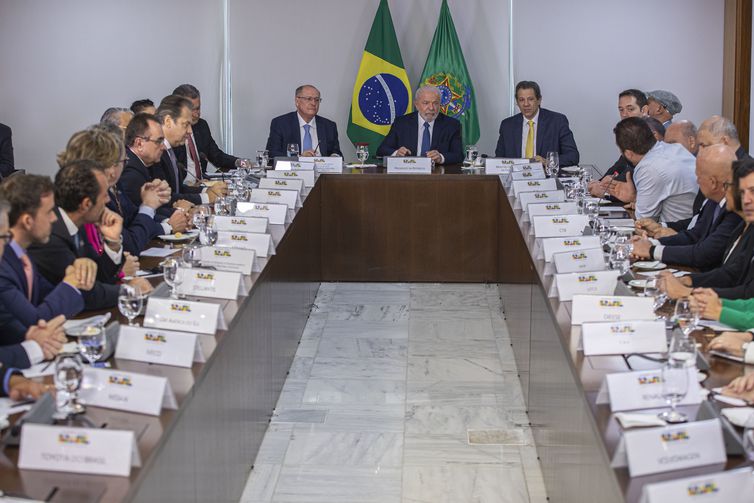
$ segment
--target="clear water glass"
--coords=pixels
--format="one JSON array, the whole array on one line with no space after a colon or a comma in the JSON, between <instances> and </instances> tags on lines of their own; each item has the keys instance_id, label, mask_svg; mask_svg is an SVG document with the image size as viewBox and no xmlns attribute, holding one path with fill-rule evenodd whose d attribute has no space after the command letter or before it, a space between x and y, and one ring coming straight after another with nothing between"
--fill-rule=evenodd
<instances>
[{"instance_id":1,"label":"clear water glass","mask_svg":"<svg viewBox=\"0 0 754 503\"><path fill-rule=\"evenodd\" d=\"M86 326L77 334L79 351L83 357L87 360L89 364L93 364L103 357L106 349L106 332L104 326L95 324Z\"/></svg>"},{"instance_id":2,"label":"clear water glass","mask_svg":"<svg viewBox=\"0 0 754 503\"><path fill-rule=\"evenodd\" d=\"M80 389L83 378L83 364L79 355L75 353L61 353L56 357L55 364L54 384L56 389L56 412L54 416L57 419L66 419L71 416L85 412L85 407L78 402L78 393Z\"/></svg>"},{"instance_id":3,"label":"clear water glass","mask_svg":"<svg viewBox=\"0 0 754 503\"><path fill-rule=\"evenodd\" d=\"M676 410L677 404L686 396L689 385L689 373L688 369L683 363L670 359L662 369L662 395L672 410L658 414L659 418L671 424L687 422L688 418L685 414Z\"/></svg>"},{"instance_id":4,"label":"clear water glass","mask_svg":"<svg viewBox=\"0 0 754 503\"><path fill-rule=\"evenodd\" d=\"M118 304L118 308L121 314L128 319L129 326L135 326L134 319L140 314L143 307L144 300L144 296L140 288L137 286L126 284L122 284L119 289Z\"/></svg>"},{"instance_id":5,"label":"clear water glass","mask_svg":"<svg viewBox=\"0 0 754 503\"><path fill-rule=\"evenodd\" d=\"M213 216L210 216L203 227L199 229L199 240L202 245L207 246L213 246L217 241L218 237L218 233L216 224Z\"/></svg>"},{"instance_id":6,"label":"clear water glass","mask_svg":"<svg viewBox=\"0 0 754 503\"><path fill-rule=\"evenodd\" d=\"M290 143L288 144L287 145L287 150L286 148L288 158L289 157L298 157L299 155L299 145L296 143Z\"/></svg>"},{"instance_id":7,"label":"clear water glass","mask_svg":"<svg viewBox=\"0 0 754 503\"><path fill-rule=\"evenodd\" d=\"M548 176L553 177L557 177L559 172L559 152L547 152L546 157L546 168Z\"/></svg>"},{"instance_id":8,"label":"clear water glass","mask_svg":"<svg viewBox=\"0 0 754 503\"><path fill-rule=\"evenodd\" d=\"M195 267L199 267L201 260L201 251L200 247L194 244L192 244L184 247L182 251L182 260L185 265L190 268Z\"/></svg>"},{"instance_id":9,"label":"clear water glass","mask_svg":"<svg viewBox=\"0 0 754 503\"><path fill-rule=\"evenodd\" d=\"M269 159L269 152L266 150L256 150L256 163L257 167L264 168L268 167Z\"/></svg>"},{"instance_id":10,"label":"clear water glass","mask_svg":"<svg viewBox=\"0 0 754 503\"><path fill-rule=\"evenodd\" d=\"M206 219L211 215L211 210L209 206L205 205L198 205L193 208L192 221L195 228L200 229L206 224Z\"/></svg>"},{"instance_id":11,"label":"clear water glass","mask_svg":"<svg viewBox=\"0 0 754 503\"><path fill-rule=\"evenodd\" d=\"M474 165L477 158L479 154L478 151L478 147L475 145L470 145L466 147L466 155L463 161L463 166L470 167Z\"/></svg>"},{"instance_id":12,"label":"clear water glass","mask_svg":"<svg viewBox=\"0 0 754 503\"><path fill-rule=\"evenodd\" d=\"M165 281L171 289L171 298L176 299L180 298L177 292L177 287L183 283L183 271L181 267L181 262L177 259L173 258L169 258L162 262L162 267Z\"/></svg>"},{"instance_id":13,"label":"clear water glass","mask_svg":"<svg viewBox=\"0 0 754 503\"><path fill-rule=\"evenodd\" d=\"M696 329L698 324L699 318L692 308L690 299L688 297L684 297L677 300L676 303L673 319L680 327L686 337L690 335L692 331Z\"/></svg>"},{"instance_id":14,"label":"clear water glass","mask_svg":"<svg viewBox=\"0 0 754 503\"><path fill-rule=\"evenodd\" d=\"M364 144L360 144L356 146L356 158L360 161L362 170L363 169L365 162L369 158L369 154L368 145Z\"/></svg>"},{"instance_id":15,"label":"clear water glass","mask_svg":"<svg viewBox=\"0 0 754 503\"><path fill-rule=\"evenodd\" d=\"M229 203L226 196L219 196L215 199L214 206L215 214L221 216L227 216L230 212Z\"/></svg>"},{"instance_id":16,"label":"clear water glass","mask_svg":"<svg viewBox=\"0 0 754 503\"><path fill-rule=\"evenodd\" d=\"M686 367L696 367L696 345L695 340L678 330L674 330L671 335L668 351L668 359L682 363Z\"/></svg>"},{"instance_id":17,"label":"clear water glass","mask_svg":"<svg viewBox=\"0 0 754 503\"><path fill-rule=\"evenodd\" d=\"M662 307L668 299L667 295L661 291L658 285L658 281L655 277L651 279L647 280L646 285L644 291L645 296L653 298L654 301L653 306L653 311L656 313L658 309Z\"/></svg>"}]
</instances>

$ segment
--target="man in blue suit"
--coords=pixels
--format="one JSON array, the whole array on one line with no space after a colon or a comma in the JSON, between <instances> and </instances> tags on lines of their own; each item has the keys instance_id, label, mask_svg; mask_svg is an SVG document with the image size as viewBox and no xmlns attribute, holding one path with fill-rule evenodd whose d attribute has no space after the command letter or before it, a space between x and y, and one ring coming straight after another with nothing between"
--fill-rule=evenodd
<instances>
[{"instance_id":1,"label":"man in blue suit","mask_svg":"<svg viewBox=\"0 0 754 503\"><path fill-rule=\"evenodd\" d=\"M296 89L295 94L296 111L276 117L271 122L269 135L266 147L271 158L287 156L287 145L293 143L299 146L300 155L308 157L317 156L342 156L339 144L337 128L335 122L317 115L321 101L320 92L313 85L302 85Z\"/></svg>"},{"instance_id":2,"label":"man in blue suit","mask_svg":"<svg viewBox=\"0 0 754 503\"><path fill-rule=\"evenodd\" d=\"M441 113L440 109L441 101L441 94L439 88L432 86L423 86L416 90L414 102L417 111L396 118L388 134L377 149L377 156L412 156L429 157L437 164L454 164L461 163L463 159L463 148L460 122Z\"/></svg>"},{"instance_id":3,"label":"man in blue suit","mask_svg":"<svg viewBox=\"0 0 754 503\"><path fill-rule=\"evenodd\" d=\"M517 106L521 112L502 121L499 130L499 137L495 153L496 157L515 158L532 158L544 163L544 158L548 152L559 152L559 166L570 166L579 164L579 153L566 116L540 107L542 97L539 85L532 81L520 81L515 89Z\"/></svg>"}]
</instances>

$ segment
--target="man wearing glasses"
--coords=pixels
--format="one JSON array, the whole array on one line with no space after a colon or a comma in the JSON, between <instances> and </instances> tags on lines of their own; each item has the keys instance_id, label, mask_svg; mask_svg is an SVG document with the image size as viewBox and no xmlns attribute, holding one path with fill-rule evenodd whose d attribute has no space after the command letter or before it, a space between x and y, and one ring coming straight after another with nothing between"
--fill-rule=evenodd
<instances>
[{"instance_id":1,"label":"man wearing glasses","mask_svg":"<svg viewBox=\"0 0 754 503\"><path fill-rule=\"evenodd\" d=\"M339 143L336 123L318 115L319 107L322 100L319 91L312 85L302 85L296 89L295 96L296 111L276 117L271 122L269 136L266 147L271 157L287 156L287 145L292 144L298 145L301 156L342 156Z\"/></svg>"}]
</instances>

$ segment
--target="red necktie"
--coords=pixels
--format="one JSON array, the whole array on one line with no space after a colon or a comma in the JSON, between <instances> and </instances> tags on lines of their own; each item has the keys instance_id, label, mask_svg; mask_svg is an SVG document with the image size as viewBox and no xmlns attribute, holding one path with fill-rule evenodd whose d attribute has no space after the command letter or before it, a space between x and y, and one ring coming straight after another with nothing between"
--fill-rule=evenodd
<instances>
[{"instance_id":1,"label":"red necktie","mask_svg":"<svg viewBox=\"0 0 754 503\"><path fill-rule=\"evenodd\" d=\"M195 168L196 177L197 181L202 179L201 162L200 164L199 158L193 139L193 135L189 134L187 137L187 143L190 156L194 164Z\"/></svg>"},{"instance_id":2,"label":"red necktie","mask_svg":"<svg viewBox=\"0 0 754 503\"><path fill-rule=\"evenodd\" d=\"M30 260L27 254L23 254L20 258L21 262L22 262L27 284L28 292L28 298L30 301L32 297L33 279L33 268Z\"/></svg>"}]
</instances>

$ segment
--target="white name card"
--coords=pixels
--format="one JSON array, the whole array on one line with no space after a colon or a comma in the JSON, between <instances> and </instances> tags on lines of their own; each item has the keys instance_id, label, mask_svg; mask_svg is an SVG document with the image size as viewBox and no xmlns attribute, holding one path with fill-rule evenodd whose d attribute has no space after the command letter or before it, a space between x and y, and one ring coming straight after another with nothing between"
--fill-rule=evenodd
<instances>
[{"instance_id":1,"label":"white name card","mask_svg":"<svg viewBox=\"0 0 754 503\"><path fill-rule=\"evenodd\" d=\"M427 157L408 157L388 156L390 157L385 157L388 174L431 174L432 165L431 164L431 159Z\"/></svg>"},{"instance_id":2,"label":"white name card","mask_svg":"<svg viewBox=\"0 0 754 503\"><path fill-rule=\"evenodd\" d=\"M292 190L297 190L300 194L303 190L303 180L299 178L261 178L259 181L259 188L273 190L277 189Z\"/></svg>"},{"instance_id":3,"label":"white name card","mask_svg":"<svg viewBox=\"0 0 754 503\"><path fill-rule=\"evenodd\" d=\"M539 215L531 217L535 237L540 238L549 238L561 236L578 236L582 235L589 222L589 217L586 215Z\"/></svg>"},{"instance_id":4,"label":"white name card","mask_svg":"<svg viewBox=\"0 0 754 503\"><path fill-rule=\"evenodd\" d=\"M86 367L84 373L80 394L81 401L89 405L150 415L159 415L163 407L167 409L177 409L177 403L171 387L167 378L144 374Z\"/></svg>"},{"instance_id":5,"label":"white name card","mask_svg":"<svg viewBox=\"0 0 754 503\"><path fill-rule=\"evenodd\" d=\"M313 187L315 179L315 173L313 170L313 162L311 169L293 169L289 171L267 171L267 178L292 179L301 179L304 183L304 187L308 188Z\"/></svg>"},{"instance_id":6,"label":"white name card","mask_svg":"<svg viewBox=\"0 0 754 503\"><path fill-rule=\"evenodd\" d=\"M529 163L527 159L526 162L518 163L514 163L512 170L514 172L524 171L531 170L542 170L543 166L541 162L530 162Z\"/></svg>"},{"instance_id":7,"label":"white name card","mask_svg":"<svg viewBox=\"0 0 754 503\"><path fill-rule=\"evenodd\" d=\"M723 441L723 435L719 418L680 425L625 431L617 450L612 466L616 467L628 465L629 473L633 477L684 469L700 466L725 463L727 458Z\"/></svg>"},{"instance_id":8,"label":"white name card","mask_svg":"<svg viewBox=\"0 0 754 503\"><path fill-rule=\"evenodd\" d=\"M214 221L218 231L250 232L255 233L267 233L268 219L265 217L228 216L215 216Z\"/></svg>"},{"instance_id":9,"label":"white name card","mask_svg":"<svg viewBox=\"0 0 754 503\"><path fill-rule=\"evenodd\" d=\"M298 191L282 189L268 189L256 188L251 190L250 202L263 203L269 203L284 204L291 208L297 208L301 206L300 198Z\"/></svg>"},{"instance_id":10,"label":"white name card","mask_svg":"<svg viewBox=\"0 0 754 503\"><path fill-rule=\"evenodd\" d=\"M558 203L530 203L527 208L527 211L523 212L522 217L522 221L529 221L531 216L538 215L555 215L578 214L578 205L574 202L562 202Z\"/></svg>"},{"instance_id":11,"label":"white name card","mask_svg":"<svg viewBox=\"0 0 754 503\"><path fill-rule=\"evenodd\" d=\"M227 327L219 304L208 302L200 302L188 301L177 299L149 297L144 320L144 327L161 328L170 330L185 331L214 335L217 329L226 329Z\"/></svg>"},{"instance_id":12,"label":"white name card","mask_svg":"<svg viewBox=\"0 0 754 503\"><path fill-rule=\"evenodd\" d=\"M524 192L539 192L552 191L556 190L556 179L522 179L524 180L512 181L512 188L513 192L517 197Z\"/></svg>"},{"instance_id":13,"label":"white name card","mask_svg":"<svg viewBox=\"0 0 754 503\"><path fill-rule=\"evenodd\" d=\"M526 210L529 204L534 203L540 203L565 202L565 195L563 190L554 190L554 191L534 192L524 192L519 195L516 201L516 206Z\"/></svg>"},{"instance_id":14,"label":"white name card","mask_svg":"<svg viewBox=\"0 0 754 503\"><path fill-rule=\"evenodd\" d=\"M707 503L751 503L754 487L754 478L750 467L738 469L657 483L643 485L641 503L694 503L698 502Z\"/></svg>"},{"instance_id":15,"label":"white name card","mask_svg":"<svg viewBox=\"0 0 754 503\"><path fill-rule=\"evenodd\" d=\"M559 237L542 239L542 248L544 256L539 258L544 258L546 262L551 262L555 253L579 251L588 249L597 248L601 246L599 237L595 236L572 236L570 237Z\"/></svg>"},{"instance_id":16,"label":"white name card","mask_svg":"<svg viewBox=\"0 0 754 503\"><path fill-rule=\"evenodd\" d=\"M179 294L230 300L235 300L240 296L247 296L248 292L242 280L241 273L198 268L182 268L183 282L177 288Z\"/></svg>"},{"instance_id":17,"label":"white name card","mask_svg":"<svg viewBox=\"0 0 754 503\"><path fill-rule=\"evenodd\" d=\"M554 283L553 284L560 301L571 301L576 294L610 295L614 293L620 271L612 270L575 273L556 274Z\"/></svg>"},{"instance_id":18,"label":"white name card","mask_svg":"<svg viewBox=\"0 0 754 503\"><path fill-rule=\"evenodd\" d=\"M602 271L607 269L607 266L602 248L593 248L578 251L554 253L552 257L556 271L559 274L575 272Z\"/></svg>"},{"instance_id":19,"label":"white name card","mask_svg":"<svg viewBox=\"0 0 754 503\"><path fill-rule=\"evenodd\" d=\"M667 351L667 343L664 320L658 321L636 321L606 322L590 322L582 324L582 339L585 356L602 355L610 355L636 353L662 353Z\"/></svg>"},{"instance_id":20,"label":"white name card","mask_svg":"<svg viewBox=\"0 0 754 503\"><path fill-rule=\"evenodd\" d=\"M334 173L338 174L342 173L343 167L343 159L340 157L313 157L314 164L316 172L321 174L324 173Z\"/></svg>"},{"instance_id":21,"label":"white name card","mask_svg":"<svg viewBox=\"0 0 754 503\"><path fill-rule=\"evenodd\" d=\"M630 320L645 320L649 321L656 320L653 308L654 299L647 297L621 296L579 295L574 295L572 303L572 325L580 325L586 322L596 322L607 321L614 322Z\"/></svg>"},{"instance_id":22,"label":"white name card","mask_svg":"<svg viewBox=\"0 0 754 503\"><path fill-rule=\"evenodd\" d=\"M219 270L226 271L238 272L245 275L250 275L255 263L255 251L237 248L223 247L200 247L201 259L202 266L212 266Z\"/></svg>"},{"instance_id":23,"label":"white name card","mask_svg":"<svg viewBox=\"0 0 754 503\"><path fill-rule=\"evenodd\" d=\"M256 254L256 256L266 258L275 254L275 248L270 234L248 233L226 232L218 232L217 245L222 247L241 248L239 249L253 250Z\"/></svg>"},{"instance_id":24,"label":"white name card","mask_svg":"<svg viewBox=\"0 0 754 503\"><path fill-rule=\"evenodd\" d=\"M496 158L485 158L485 174L490 175L507 175L511 173L511 170L514 163L515 159Z\"/></svg>"},{"instance_id":25,"label":"white name card","mask_svg":"<svg viewBox=\"0 0 754 503\"><path fill-rule=\"evenodd\" d=\"M292 170L314 170L314 163L313 158L300 157L296 160L282 160L276 161L275 166L275 171Z\"/></svg>"},{"instance_id":26,"label":"white name card","mask_svg":"<svg viewBox=\"0 0 754 503\"><path fill-rule=\"evenodd\" d=\"M142 466L136 444L134 432L96 428L83 428L26 423L22 426L18 467L24 469L129 477L132 466Z\"/></svg>"},{"instance_id":27,"label":"white name card","mask_svg":"<svg viewBox=\"0 0 754 503\"><path fill-rule=\"evenodd\" d=\"M515 171L512 172L510 177L512 182L530 180L542 180L547 178L543 170L537 170ZM556 189L554 186L552 190Z\"/></svg>"},{"instance_id":28,"label":"white name card","mask_svg":"<svg viewBox=\"0 0 754 503\"><path fill-rule=\"evenodd\" d=\"M121 325L115 356L117 358L182 367L190 368L194 362L205 362L206 358L198 338L197 334L185 332L170 331L133 326Z\"/></svg>"},{"instance_id":29,"label":"white name card","mask_svg":"<svg viewBox=\"0 0 754 503\"><path fill-rule=\"evenodd\" d=\"M609 400L612 412L618 412L632 410L661 408L667 406L667 402L662 395L662 374L660 368L656 370L629 372L621 372L606 375L597 398L597 403L605 403ZM701 403L702 398L701 389L697 377L697 371L694 366L687 369L689 382L687 395L678 403L682 405L692 405Z\"/></svg>"},{"instance_id":30,"label":"white name card","mask_svg":"<svg viewBox=\"0 0 754 503\"><path fill-rule=\"evenodd\" d=\"M288 222L288 206L284 204L262 203L238 202L235 213L239 216L247 216L252 217L267 218L269 224L276 225L282 225Z\"/></svg>"}]
</instances>

